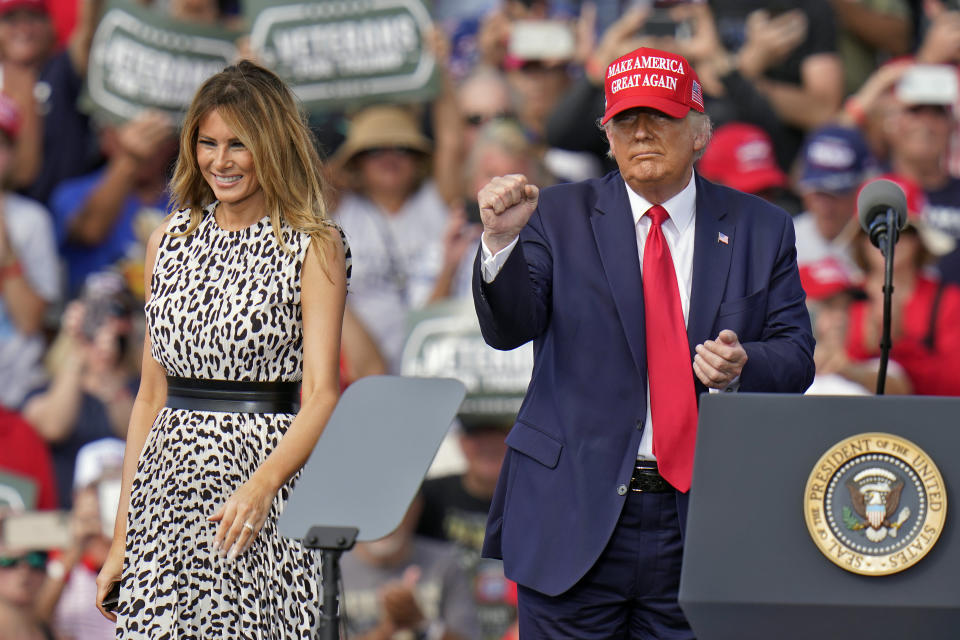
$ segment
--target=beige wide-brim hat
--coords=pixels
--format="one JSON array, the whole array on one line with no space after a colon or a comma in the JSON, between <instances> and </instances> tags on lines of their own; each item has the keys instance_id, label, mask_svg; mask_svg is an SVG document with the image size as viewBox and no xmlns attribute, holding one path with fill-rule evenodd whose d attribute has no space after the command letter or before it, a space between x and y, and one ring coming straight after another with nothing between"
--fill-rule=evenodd
<instances>
[{"instance_id":1,"label":"beige wide-brim hat","mask_svg":"<svg viewBox=\"0 0 960 640\"><path fill-rule=\"evenodd\" d=\"M379 105L365 108L354 115L350 120L346 139L332 157L335 164L343 166L361 152L379 148L401 148L410 149L427 154L432 151L432 143L421 131L414 116L409 110L398 106Z\"/></svg>"}]
</instances>

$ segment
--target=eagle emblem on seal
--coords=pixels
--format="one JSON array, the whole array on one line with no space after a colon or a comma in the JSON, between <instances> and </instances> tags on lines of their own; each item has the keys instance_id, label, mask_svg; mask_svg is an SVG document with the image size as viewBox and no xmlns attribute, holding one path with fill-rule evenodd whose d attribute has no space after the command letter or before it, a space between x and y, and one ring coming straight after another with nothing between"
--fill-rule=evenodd
<instances>
[{"instance_id":1,"label":"eagle emblem on seal","mask_svg":"<svg viewBox=\"0 0 960 640\"><path fill-rule=\"evenodd\" d=\"M883 541L887 536L896 537L897 531L910 516L910 509L906 507L902 508L894 519L904 485L904 481L887 469L873 467L857 473L846 485L850 493L853 509L848 506L843 506L843 520L848 529L855 531L863 531L867 539L875 543Z\"/></svg>"}]
</instances>

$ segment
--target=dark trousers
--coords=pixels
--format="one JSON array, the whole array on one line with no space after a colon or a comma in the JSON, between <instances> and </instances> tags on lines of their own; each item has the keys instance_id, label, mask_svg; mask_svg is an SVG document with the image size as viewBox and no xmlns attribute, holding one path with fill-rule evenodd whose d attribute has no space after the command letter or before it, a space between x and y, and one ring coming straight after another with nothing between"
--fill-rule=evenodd
<instances>
[{"instance_id":1,"label":"dark trousers","mask_svg":"<svg viewBox=\"0 0 960 640\"><path fill-rule=\"evenodd\" d=\"M682 542L675 493L637 493L630 490L620 519L606 548L594 566L577 584L562 594L552 597L522 586L517 587L520 640L557 640L564 639L587 640L693 640L694 636L677 602L682 558Z\"/></svg>"}]
</instances>

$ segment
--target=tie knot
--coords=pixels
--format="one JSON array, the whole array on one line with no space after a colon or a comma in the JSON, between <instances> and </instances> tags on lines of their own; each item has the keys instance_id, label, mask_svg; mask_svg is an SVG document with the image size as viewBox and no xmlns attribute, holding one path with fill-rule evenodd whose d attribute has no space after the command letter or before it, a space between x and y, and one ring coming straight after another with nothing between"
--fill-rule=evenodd
<instances>
[{"instance_id":1,"label":"tie knot","mask_svg":"<svg viewBox=\"0 0 960 640\"><path fill-rule=\"evenodd\" d=\"M660 205L655 205L646 211L646 215L650 217L653 225L661 225L669 216L668 212Z\"/></svg>"}]
</instances>

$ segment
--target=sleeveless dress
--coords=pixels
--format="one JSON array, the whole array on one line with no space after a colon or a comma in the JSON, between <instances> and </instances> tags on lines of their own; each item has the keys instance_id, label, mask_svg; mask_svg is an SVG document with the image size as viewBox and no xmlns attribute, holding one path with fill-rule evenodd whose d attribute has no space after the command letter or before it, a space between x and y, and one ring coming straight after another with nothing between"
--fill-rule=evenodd
<instances>
[{"instance_id":1,"label":"sleeveless dress","mask_svg":"<svg viewBox=\"0 0 960 640\"><path fill-rule=\"evenodd\" d=\"M277 495L268 518L249 550L232 561L218 557L210 548L218 525L206 519L247 480L278 443L294 418L294 414L253 414L185 410L162 408L144 445L132 485L116 638L127 639L176 640L221 638L268 639L309 638L319 615L319 553L303 549L299 542L279 536L276 521L295 483L292 479ZM289 253L279 247L268 216L240 231L224 231L213 218L215 203L207 207L198 228L185 237L163 236L152 275L152 297L145 307L154 357L171 376L242 381L300 381L302 377L302 330L299 275L310 238L285 226L281 232ZM168 230L175 232L187 229L189 211L175 212Z\"/></svg>"}]
</instances>

